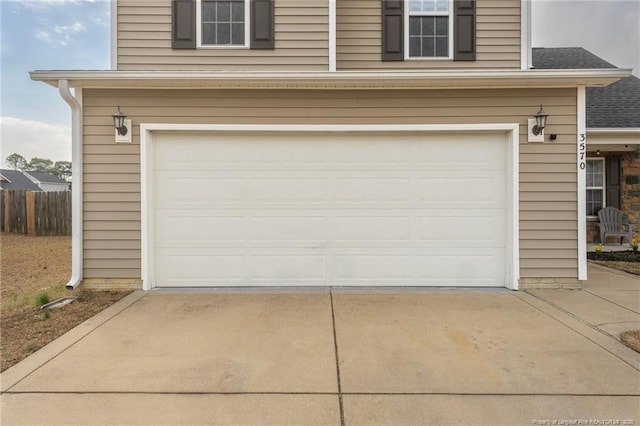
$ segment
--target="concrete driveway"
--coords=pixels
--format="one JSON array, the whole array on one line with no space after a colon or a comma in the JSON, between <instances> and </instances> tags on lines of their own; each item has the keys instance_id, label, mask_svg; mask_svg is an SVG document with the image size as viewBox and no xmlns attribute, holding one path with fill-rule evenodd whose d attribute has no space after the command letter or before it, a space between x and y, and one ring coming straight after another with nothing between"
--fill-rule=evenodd
<instances>
[{"instance_id":1,"label":"concrete driveway","mask_svg":"<svg viewBox=\"0 0 640 426\"><path fill-rule=\"evenodd\" d=\"M613 323L640 324L640 279L595 268L585 291L547 290L528 293L503 290L311 290L138 292L131 295L2 374L2 424L326 424L330 425L415 424L640 424L640 356L615 340Z\"/></svg>"}]
</instances>

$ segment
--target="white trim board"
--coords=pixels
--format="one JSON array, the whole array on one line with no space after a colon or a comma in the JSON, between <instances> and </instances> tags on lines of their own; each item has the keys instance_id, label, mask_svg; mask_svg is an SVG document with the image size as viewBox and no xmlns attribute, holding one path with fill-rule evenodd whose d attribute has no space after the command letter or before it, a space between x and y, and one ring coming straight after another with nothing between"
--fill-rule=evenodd
<instances>
[{"instance_id":1,"label":"white trim board","mask_svg":"<svg viewBox=\"0 0 640 426\"><path fill-rule=\"evenodd\" d=\"M328 26L329 37L328 44L329 66L329 72L335 72L337 67L337 55L336 51L337 41L337 19L336 0L328 0L329 18Z\"/></svg>"},{"instance_id":2,"label":"white trim board","mask_svg":"<svg viewBox=\"0 0 640 426\"><path fill-rule=\"evenodd\" d=\"M118 42L117 11L118 7L117 2L119 0L111 0L110 5L110 38L111 42L110 51L111 62L110 66L111 70L118 70Z\"/></svg>"},{"instance_id":3,"label":"white trim board","mask_svg":"<svg viewBox=\"0 0 640 426\"><path fill-rule=\"evenodd\" d=\"M519 155L519 125L515 123L448 125L221 125L197 124L141 123L140 128L141 162L142 255L141 265L142 269L143 290L150 290L155 288L153 272L154 268L153 249L154 245L153 226L153 172L152 165L155 133L178 132L312 132L360 133L376 131L398 132L499 132L507 134L508 157L510 161L507 171L507 182L509 182L507 208L507 221L508 225L506 247L508 255L505 274L506 287L513 290L518 290L519 274L519 173L518 161Z\"/></svg>"},{"instance_id":4,"label":"white trim board","mask_svg":"<svg viewBox=\"0 0 640 426\"><path fill-rule=\"evenodd\" d=\"M578 216L577 231L578 253L578 280L587 280L587 257L586 212L586 157L587 151L586 147L587 143L586 114L586 86L580 86L577 90L577 208Z\"/></svg>"},{"instance_id":5,"label":"white trim board","mask_svg":"<svg viewBox=\"0 0 640 426\"><path fill-rule=\"evenodd\" d=\"M520 46L521 50L521 70L528 70L532 64L532 48L531 44L532 38L532 25L531 21L532 17L532 4L531 0L521 0L521 42Z\"/></svg>"}]
</instances>

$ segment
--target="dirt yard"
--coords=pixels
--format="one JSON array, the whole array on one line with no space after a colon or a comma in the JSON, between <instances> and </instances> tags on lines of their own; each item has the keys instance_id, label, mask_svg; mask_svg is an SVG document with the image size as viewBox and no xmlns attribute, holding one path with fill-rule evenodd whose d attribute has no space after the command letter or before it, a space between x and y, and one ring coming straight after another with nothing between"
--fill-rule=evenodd
<instances>
[{"instance_id":1,"label":"dirt yard","mask_svg":"<svg viewBox=\"0 0 640 426\"><path fill-rule=\"evenodd\" d=\"M0 367L0 372L5 370L123 297L130 292L83 292L78 290L68 291L65 286L71 274L71 237L30 237L16 234L2 233L0 240L0 311L2 352ZM64 307L42 311L39 306L46 300L54 301L60 297L78 296L76 301Z\"/></svg>"},{"instance_id":2,"label":"dirt yard","mask_svg":"<svg viewBox=\"0 0 640 426\"><path fill-rule=\"evenodd\" d=\"M640 263L636 262L612 261L603 261L589 260L596 264L623 271L631 274L640 275Z\"/></svg>"}]
</instances>

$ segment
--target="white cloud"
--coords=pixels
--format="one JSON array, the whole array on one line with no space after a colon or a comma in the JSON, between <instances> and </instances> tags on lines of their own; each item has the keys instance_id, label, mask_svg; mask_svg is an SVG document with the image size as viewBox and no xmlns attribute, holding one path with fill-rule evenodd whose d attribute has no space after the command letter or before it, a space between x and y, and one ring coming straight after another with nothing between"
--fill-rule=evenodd
<instances>
[{"instance_id":1,"label":"white cloud","mask_svg":"<svg viewBox=\"0 0 640 426\"><path fill-rule=\"evenodd\" d=\"M5 158L13 153L17 153L29 160L34 157L48 158L54 161L71 161L71 130L70 126L59 125L43 122L10 117L0 117L1 138L2 142L1 149L2 168L6 168Z\"/></svg>"},{"instance_id":2,"label":"white cloud","mask_svg":"<svg viewBox=\"0 0 640 426\"><path fill-rule=\"evenodd\" d=\"M41 30L36 33L36 38L53 46L67 46L71 42L74 35L86 31L86 27L80 22L77 21L70 25L56 25L53 29L53 31L49 31Z\"/></svg>"},{"instance_id":3,"label":"white cloud","mask_svg":"<svg viewBox=\"0 0 640 426\"><path fill-rule=\"evenodd\" d=\"M81 5L84 3L94 3L98 0L29 0L27 1L22 1L18 2L19 8L25 8L33 10L40 10L59 6L70 5Z\"/></svg>"}]
</instances>

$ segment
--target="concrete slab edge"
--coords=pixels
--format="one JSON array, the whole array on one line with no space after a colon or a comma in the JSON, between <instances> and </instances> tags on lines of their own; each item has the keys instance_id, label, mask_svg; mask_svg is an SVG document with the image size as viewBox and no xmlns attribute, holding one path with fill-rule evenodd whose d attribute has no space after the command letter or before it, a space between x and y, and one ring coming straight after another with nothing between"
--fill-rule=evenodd
<instances>
[{"instance_id":1,"label":"concrete slab edge","mask_svg":"<svg viewBox=\"0 0 640 426\"><path fill-rule=\"evenodd\" d=\"M627 347L623 344L609 335L578 319L545 301L525 292L512 292L512 294L528 304L553 318L584 337L640 372L640 354Z\"/></svg>"},{"instance_id":2,"label":"concrete slab edge","mask_svg":"<svg viewBox=\"0 0 640 426\"><path fill-rule=\"evenodd\" d=\"M9 391L13 386L83 338L87 335L146 295L148 293L141 291L135 291L77 326L15 365L6 370L0 374L0 394Z\"/></svg>"}]
</instances>

